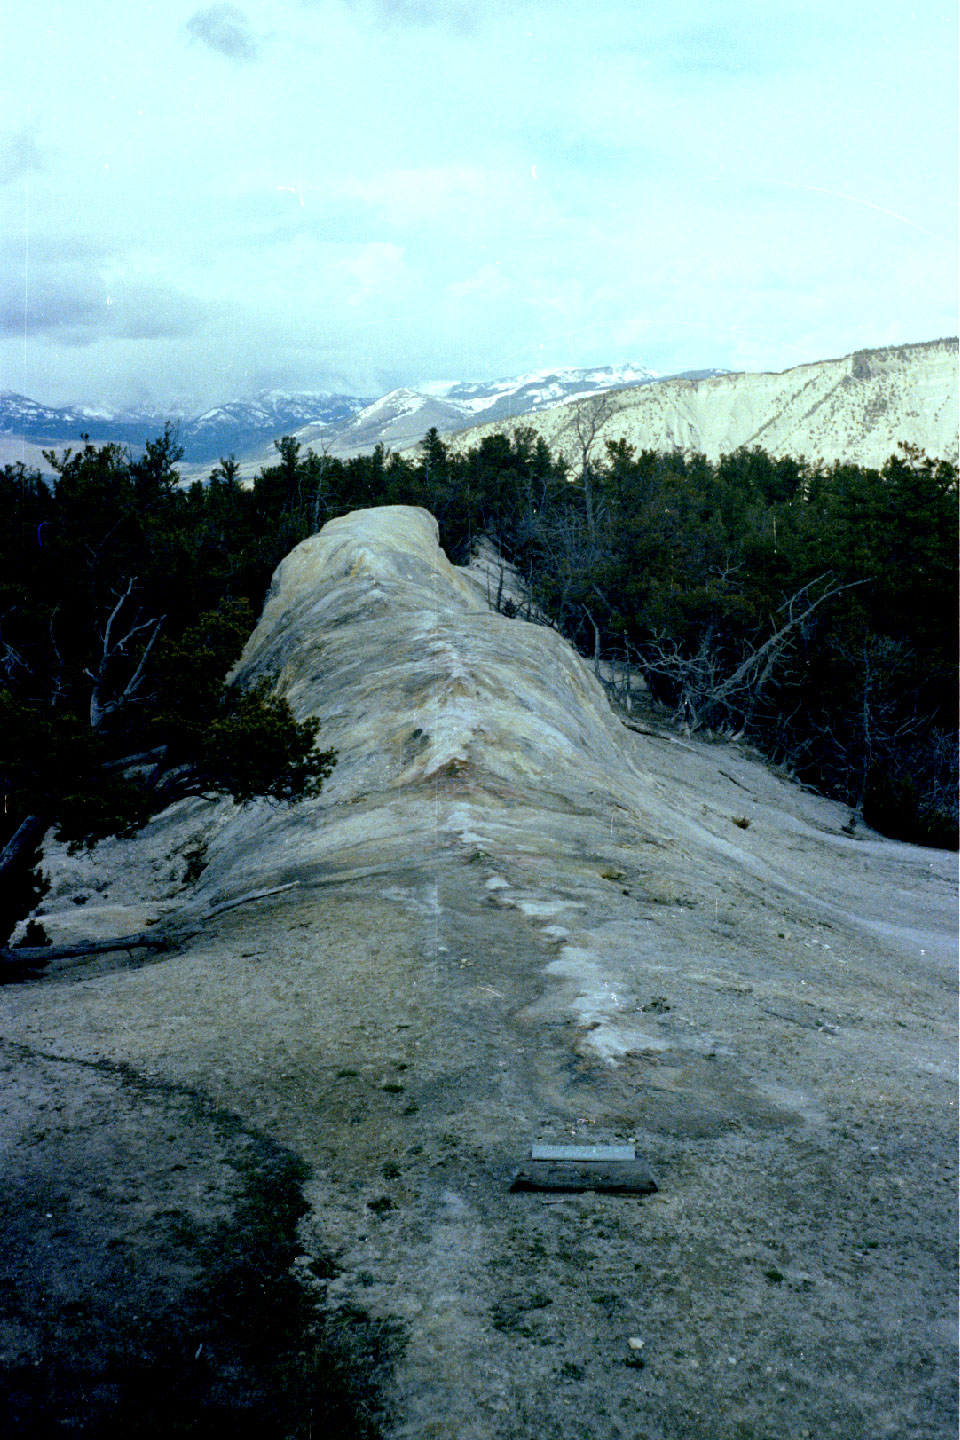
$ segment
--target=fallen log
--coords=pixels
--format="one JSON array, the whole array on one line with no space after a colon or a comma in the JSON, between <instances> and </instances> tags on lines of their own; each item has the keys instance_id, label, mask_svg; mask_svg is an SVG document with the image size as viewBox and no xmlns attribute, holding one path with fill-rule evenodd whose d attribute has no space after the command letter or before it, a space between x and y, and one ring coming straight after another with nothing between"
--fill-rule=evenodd
<instances>
[{"instance_id":1,"label":"fallen log","mask_svg":"<svg viewBox=\"0 0 960 1440\"><path fill-rule=\"evenodd\" d=\"M226 911L255 900L272 896L299 886L299 880L277 886L256 890L217 904L209 908L200 918L204 920L214 917Z\"/></svg>"},{"instance_id":2,"label":"fallen log","mask_svg":"<svg viewBox=\"0 0 960 1440\"><path fill-rule=\"evenodd\" d=\"M144 948L160 950L167 948L170 943L170 936L155 932L142 932L134 934L93 941L76 942L72 944L35 947L22 947L18 946L0 949L0 962L12 964L34 963L71 958L76 958L123 949Z\"/></svg>"},{"instance_id":3,"label":"fallen log","mask_svg":"<svg viewBox=\"0 0 960 1440\"><path fill-rule=\"evenodd\" d=\"M14 946L0 949L0 964L17 965L43 963L55 960L84 957L119 950L141 948L163 950L198 933L204 922L238 906L275 895L298 887L300 882L294 881L278 886L252 891L213 906L191 924L166 930L156 930L92 941L79 941L72 944L35 947Z\"/></svg>"}]
</instances>

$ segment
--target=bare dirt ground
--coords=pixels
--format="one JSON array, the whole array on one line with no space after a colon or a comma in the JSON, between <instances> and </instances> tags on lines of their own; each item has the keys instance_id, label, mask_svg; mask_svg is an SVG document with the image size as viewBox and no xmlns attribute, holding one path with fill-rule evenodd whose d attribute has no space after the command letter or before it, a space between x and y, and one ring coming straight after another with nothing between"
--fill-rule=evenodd
<instances>
[{"instance_id":1,"label":"bare dirt ground","mask_svg":"<svg viewBox=\"0 0 960 1440\"><path fill-rule=\"evenodd\" d=\"M23 1264L62 1346L87 1345L87 1318L105 1303L125 1344L145 1314L163 1315L184 1289L192 1251L168 1232L174 1210L205 1224L233 1213L238 1172L217 1124L238 1115L251 1144L276 1146L310 1165L297 1266L324 1312L382 1320L397 1344L386 1386L392 1436L946 1437L954 1432L955 1091L949 1074L955 999L947 931L935 940L953 866L947 856L838 832L844 813L793 789L794 809L817 817L793 828L790 884L824 878L820 900L788 895L766 878L768 798L787 788L755 762L717 747L690 747L680 765L715 769L708 807L727 789L755 818L744 832L717 808L711 820L718 845L745 850L749 868L732 884L704 868L682 892L629 846L608 844L564 864L439 854L410 869L287 894L234 910L175 954L136 968L103 959L3 991L7 1226L5 1261ZM527 1145L546 1136L636 1137L661 1186L655 1197L510 1195L507 1187ZM587 1042L606 1028L589 1011L596 987L619 987L617 1018L635 1047L614 1062ZM43 1365L49 1344L34 1308L3 1330L5 1363ZM862 915L841 916L834 897L850 868L866 877Z\"/></svg>"},{"instance_id":2,"label":"bare dirt ground","mask_svg":"<svg viewBox=\"0 0 960 1440\"><path fill-rule=\"evenodd\" d=\"M49 850L55 880L44 919L52 936L192 916L196 929L166 954L144 960L116 952L0 988L1 1144L0 1387L10 1434L214 1434L226 1416L236 1434L388 1436L393 1440L795 1440L943 1440L956 1434L956 857L843 830L848 812L789 783L737 746L634 733L612 720L623 754L623 801L558 799L543 786L507 795L455 768L407 782L393 799L362 787L280 816L187 806L129 840L74 858ZM510 1194L510 1179L534 1140L635 1138L660 1187L653 1197ZM204 919L212 903L269 879L292 888ZM184 853L202 831L211 862L196 888L182 885Z\"/></svg>"}]
</instances>

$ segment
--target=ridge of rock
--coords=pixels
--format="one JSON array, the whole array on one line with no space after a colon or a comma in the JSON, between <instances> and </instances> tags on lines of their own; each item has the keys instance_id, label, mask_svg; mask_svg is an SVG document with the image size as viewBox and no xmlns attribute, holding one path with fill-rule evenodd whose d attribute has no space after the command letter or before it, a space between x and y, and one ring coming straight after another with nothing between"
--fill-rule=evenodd
<instances>
[{"instance_id":1,"label":"ridge of rock","mask_svg":"<svg viewBox=\"0 0 960 1440\"><path fill-rule=\"evenodd\" d=\"M935 458L958 460L958 383L957 340L944 340L855 352L839 359L816 362L773 373L735 373L702 379L670 379L558 405L519 418L471 426L450 438L454 450L465 451L491 433L529 429L574 465L582 459L576 416L599 417L594 444L595 457L602 457L605 441L624 439L637 448L699 452L714 460L741 447L759 445L771 453L880 467L902 441L918 446Z\"/></svg>"},{"instance_id":2,"label":"ridge of rock","mask_svg":"<svg viewBox=\"0 0 960 1440\"><path fill-rule=\"evenodd\" d=\"M502 616L490 608L479 579L452 565L439 547L437 523L425 509L395 506L353 512L328 523L319 534L301 543L279 566L261 618L235 670L241 683L270 674L298 717L320 715L323 744L338 749L338 763L319 800L288 814L260 806L253 830L262 866L248 847L232 874L216 871L224 890L274 875L276 860L269 837L280 826L287 858L295 847L298 874L314 863L329 864L343 844L355 863L379 863L419 837L418 846L493 845L491 829L511 833L514 844L529 821L531 801L560 818L615 808L639 824L640 815L623 799L622 779L632 768L622 749L623 730L610 711L603 689L567 641L549 628ZM234 844L247 827L241 815L231 827ZM424 790L432 802L424 813Z\"/></svg>"}]
</instances>

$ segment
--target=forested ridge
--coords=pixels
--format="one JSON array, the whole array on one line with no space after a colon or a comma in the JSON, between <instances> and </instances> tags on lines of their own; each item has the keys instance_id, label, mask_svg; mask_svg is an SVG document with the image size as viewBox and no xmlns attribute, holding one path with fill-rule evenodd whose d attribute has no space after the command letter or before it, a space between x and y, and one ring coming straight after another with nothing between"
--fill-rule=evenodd
<instances>
[{"instance_id":1,"label":"forested ridge","mask_svg":"<svg viewBox=\"0 0 960 1440\"><path fill-rule=\"evenodd\" d=\"M523 581L525 617L557 627L609 677L627 665L645 678L651 698L689 729L742 735L800 779L840 799L886 834L921 843L956 845L956 467L903 446L879 471L740 450L717 461L609 443L600 456L585 435L581 463L572 470L529 431L486 437L466 454L453 454L433 430L413 458L383 452L343 461L278 440L276 461L245 489L233 459L222 460L204 484L178 485L176 436L168 430L136 457L114 444L51 455L52 480L17 464L0 472L0 787L3 791L0 942L37 893L36 846L49 824L77 844L134 828L170 800L189 794L271 795L280 800L316 792L336 757L317 748L317 723L298 724L264 684L242 695L224 681L258 615L274 568L293 546L335 516L363 506L415 503L433 512L450 559L462 564L485 537Z\"/></svg>"}]
</instances>

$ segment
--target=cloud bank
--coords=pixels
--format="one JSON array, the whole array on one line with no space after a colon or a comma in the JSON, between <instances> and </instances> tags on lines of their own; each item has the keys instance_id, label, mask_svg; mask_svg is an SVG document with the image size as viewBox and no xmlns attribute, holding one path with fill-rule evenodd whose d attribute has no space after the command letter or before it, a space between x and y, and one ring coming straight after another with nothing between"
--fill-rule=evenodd
<instances>
[{"instance_id":1,"label":"cloud bank","mask_svg":"<svg viewBox=\"0 0 960 1440\"><path fill-rule=\"evenodd\" d=\"M5 76L6 130L0 130L0 177L7 206L0 383L53 402L180 398L199 407L263 384L359 391L435 378L491 378L544 365L591 365L637 360L663 372L697 368L774 369L859 348L950 334L956 327L955 17L934 1L785 0L774 10L756 0L679 0L669 8L623 0L492 0L476 5L423 0L260 0L256 8L182 0L137 9L109 0L92 12L38 0L18 13L20 63Z\"/></svg>"}]
</instances>

